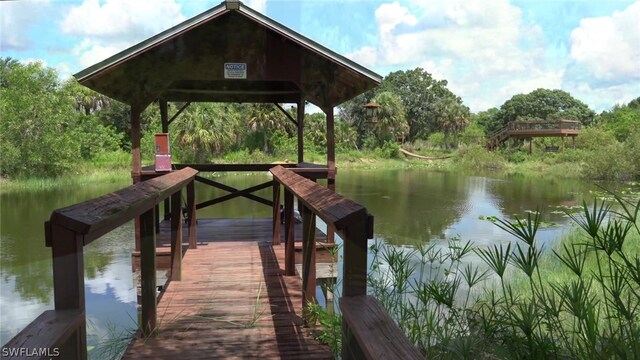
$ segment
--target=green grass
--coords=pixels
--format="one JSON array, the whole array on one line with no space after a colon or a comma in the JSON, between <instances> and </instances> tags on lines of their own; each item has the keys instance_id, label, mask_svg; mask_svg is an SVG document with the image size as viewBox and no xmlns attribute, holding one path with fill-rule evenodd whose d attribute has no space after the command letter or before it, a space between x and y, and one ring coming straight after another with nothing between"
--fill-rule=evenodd
<instances>
[{"instance_id":1,"label":"green grass","mask_svg":"<svg viewBox=\"0 0 640 360\"><path fill-rule=\"evenodd\" d=\"M100 183L120 183L131 178L131 155L123 152L102 153L91 161L84 161L79 163L71 172L59 177L51 178L40 178L8 179L0 178L0 193L7 193L21 191L38 191L44 189L67 186Z\"/></svg>"}]
</instances>

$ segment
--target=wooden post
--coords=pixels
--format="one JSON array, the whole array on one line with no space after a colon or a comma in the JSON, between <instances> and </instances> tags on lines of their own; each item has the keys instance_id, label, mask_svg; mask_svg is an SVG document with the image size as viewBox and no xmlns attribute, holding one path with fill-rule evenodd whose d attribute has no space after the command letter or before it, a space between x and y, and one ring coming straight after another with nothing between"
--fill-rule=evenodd
<instances>
[{"instance_id":1,"label":"wooden post","mask_svg":"<svg viewBox=\"0 0 640 360\"><path fill-rule=\"evenodd\" d=\"M137 106L132 105L130 109L131 130L132 152L132 178L134 184L141 181L141 154L140 150L141 132L140 116L143 109L141 109ZM140 251L141 246L140 241L140 220L137 216L134 221L135 251Z\"/></svg>"},{"instance_id":2,"label":"wooden post","mask_svg":"<svg viewBox=\"0 0 640 360\"><path fill-rule=\"evenodd\" d=\"M335 178L336 174L335 155L335 142L334 119L334 109L332 107L325 110L327 123L327 132L326 136L327 142L327 165L328 169L327 186L329 189L335 192ZM335 229L331 226L327 226L327 243L331 244L335 242Z\"/></svg>"},{"instance_id":3,"label":"wooden post","mask_svg":"<svg viewBox=\"0 0 640 360\"><path fill-rule=\"evenodd\" d=\"M572 136L573 148L574 151L576 148L575 142L576 136Z\"/></svg>"},{"instance_id":4,"label":"wooden post","mask_svg":"<svg viewBox=\"0 0 640 360\"><path fill-rule=\"evenodd\" d=\"M273 184L273 245L280 245L281 241L281 223L280 200L280 183L274 179Z\"/></svg>"},{"instance_id":5,"label":"wooden post","mask_svg":"<svg viewBox=\"0 0 640 360\"><path fill-rule=\"evenodd\" d=\"M284 205L285 235L285 276L291 276L295 275L295 228L294 230L295 222L293 208L293 194L285 188Z\"/></svg>"},{"instance_id":6,"label":"wooden post","mask_svg":"<svg viewBox=\"0 0 640 360\"><path fill-rule=\"evenodd\" d=\"M50 224L53 265L54 301L56 310L78 309L83 312L85 311L84 268L83 253L83 244L82 237L74 232L56 224ZM86 332L86 319L83 318L80 325L61 350L61 355L70 359L87 359Z\"/></svg>"},{"instance_id":7,"label":"wooden post","mask_svg":"<svg viewBox=\"0 0 640 360\"><path fill-rule=\"evenodd\" d=\"M302 297L303 307L305 307L311 302L316 303L316 250L315 243L316 221L315 215L306 206L302 206L301 210L303 223L303 258L302 269L303 295Z\"/></svg>"},{"instance_id":8,"label":"wooden post","mask_svg":"<svg viewBox=\"0 0 640 360\"><path fill-rule=\"evenodd\" d=\"M302 98L297 105L297 132L298 140L297 144L298 150L297 148L298 154L298 163L304 162L304 126L305 106L305 102Z\"/></svg>"},{"instance_id":9,"label":"wooden post","mask_svg":"<svg viewBox=\"0 0 640 360\"><path fill-rule=\"evenodd\" d=\"M157 315L156 303L156 239L154 229L154 217L155 213L152 209L145 212L140 218L141 246L141 253L140 257L141 265L141 321L140 326L143 336L150 336L155 332Z\"/></svg>"},{"instance_id":10,"label":"wooden post","mask_svg":"<svg viewBox=\"0 0 640 360\"><path fill-rule=\"evenodd\" d=\"M530 137L529 140L530 140L529 143L529 153L531 156L532 152L532 145L533 137Z\"/></svg>"},{"instance_id":11,"label":"wooden post","mask_svg":"<svg viewBox=\"0 0 640 360\"><path fill-rule=\"evenodd\" d=\"M159 206L157 203L154 207L155 217L155 228L156 234L159 234L160 232L160 213Z\"/></svg>"},{"instance_id":12,"label":"wooden post","mask_svg":"<svg viewBox=\"0 0 640 360\"><path fill-rule=\"evenodd\" d=\"M181 275L182 265L182 232L181 199L181 191L178 191L171 196L171 272L171 281L175 280L180 281L182 277Z\"/></svg>"},{"instance_id":13,"label":"wooden post","mask_svg":"<svg viewBox=\"0 0 640 360\"><path fill-rule=\"evenodd\" d=\"M159 107L161 120L162 130L163 133L169 133L168 112L168 105L167 100L159 99ZM169 197L164 200L164 219L167 220L169 219L171 206ZM159 218L157 221L159 222Z\"/></svg>"},{"instance_id":14,"label":"wooden post","mask_svg":"<svg viewBox=\"0 0 640 360\"><path fill-rule=\"evenodd\" d=\"M191 181L187 186L187 207L188 225L189 249L197 249L197 222L196 213L195 190L195 181Z\"/></svg>"},{"instance_id":15,"label":"wooden post","mask_svg":"<svg viewBox=\"0 0 640 360\"><path fill-rule=\"evenodd\" d=\"M345 229L345 237L343 245L343 287L342 296L351 296L366 295L367 277L367 240L368 220L364 220L349 226Z\"/></svg>"}]
</instances>

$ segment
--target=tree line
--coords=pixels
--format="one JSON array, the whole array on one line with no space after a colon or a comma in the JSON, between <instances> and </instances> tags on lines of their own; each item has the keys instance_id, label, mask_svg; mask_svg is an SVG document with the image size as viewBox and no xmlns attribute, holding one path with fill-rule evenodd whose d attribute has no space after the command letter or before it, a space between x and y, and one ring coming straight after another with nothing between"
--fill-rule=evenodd
<instances>
[{"instance_id":1,"label":"tree line","mask_svg":"<svg viewBox=\"0 0 640 360\"><path fill-rule=\"evenodd\" d=\"M543 120L566 119L580 120L584 125L601 127L621 142L636 132L640 120L640 97L626 105L618 105L598 115L586 105L562 90L539 89L527 94L517 94L500 106L473 115L460 98L447 88L447 81L434 79L425 69L392 72L384 78L380 86L341 105L338 109L335 126L337 148L342 151L387 149L392 152L401 143L428 141L449 150L473 139L477 142L487 134L514 120L535 119ZM0 59L0 176L10 178L58 176L69 172L81 161L90 162L102 154L122 151L129 152L131 148L129 110L127 106L82 86L74 79L60 80L55 70L37 62L23 63L11 58ZM171 125L172 154L182 162L203 162L238 151L257 152L283 157L295 155L297 145L295 125L273 104L242 104L198 103L190 105ZM326 125L324 113L305 114L305 151L324 153L326 148ZM143 154L153 155L153 134L161 130L158 106L151 105L142 115ZM373 101L381 107L374 118L366 117L364 105ZM170 113L174 113L185 104L170 103ZM286 110L295 118L296 108Z\"/></svg>"}]
</instances>

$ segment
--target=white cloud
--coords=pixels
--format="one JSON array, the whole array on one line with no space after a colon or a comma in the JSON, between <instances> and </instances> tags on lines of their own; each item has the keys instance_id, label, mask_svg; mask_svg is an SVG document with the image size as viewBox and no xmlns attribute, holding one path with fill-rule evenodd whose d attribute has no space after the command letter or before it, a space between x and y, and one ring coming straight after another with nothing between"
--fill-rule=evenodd
<instances>
[{"instance_id":1,"label":"white cloud","mask_svg":"<svg viewBox=\"0 0 640 360\"><path fill-rule=\"evenodd\" d=\"M22 1L0 1L0 50L4 51L9 50L22 50L28 48L30 43L28 30L42 14L46 13L46 9L51 1L48 0L26 0Z\"/></svg>"},{"instance_id":2,"label":"white cloud","mask_svg":"<svg viewBox=\"0 0 640 360\"><path fill-rule=\"evenodd\" d=\"M266 14L266 0L248 0L247 2L246 0L246 5L254 10L255 10L261 13Z\"/></svg>"},{"instance_id":3,"label":"white cloud","mask_svg":"<svg viewBox=\"0 0 640 360\"><path fill-rule=\"evenodd\" d=\"M185 20L181 7L175 0L143 0L139 1L117 0L107 0L103 2L96 0L84 0L81 4L70 9L67 16L61 21L60 26L63 33L70 35L79 36L83 38L79 45L75 47L73 52L79 59L80 64L86 67L98 62L132 45L167 29L176 24Z\"/></svg>"},{"instance_id":4,"label":"white cloud","mask_svg":"<svg viewBox=\"0 0 640 360\"><path fill-rule=\"evenodd\" d=\"M615 12L612 16L581 19L579 27L572 31L570 39L570 54L576 65L580 66L582 70L587 71L595 80L606 81L626 81L630 79L640 79L640 0L621 12Z\"/></svg>"},{"instance_id":5,"label":"white cloud","mask_svg":"<svg viewBox=\"0 0 640 360\"><path fill-rule=\"evenodd\" d=\"M473 111L482 110L489 106L498 106L515 93L502 96L505 91L531 91L538 87L558 87L561 83L561 74L558 69L549 69L544 66L544 39L542 30L538 25L526 22L523 18L521 9L506 0L464 1L466 0L434 1L415 0L404 6L397 2L383 4L375 12L378 34L376 47L369 45L353 51L348 57L369 66L411 68L419 65L439 79L447 79L451 89L463 98Z\"/></svg>"},{"instance_id":6,"label":"white cloud","mask_svg":"<svg viewBox=\"0 0 640 360\"><path fill-rule=\"evenodd\" d=\"M136 39L151 36L185 20L182 14L180 5L174 0L156 0L152 1L146 0L139 1L119 0L107 0L101 4L99 0L84 0L82 4L71 8L67 16L61 21L61 30L67 34L96 38L117 39L121 40Z\"/></svg>"}]
</instances>

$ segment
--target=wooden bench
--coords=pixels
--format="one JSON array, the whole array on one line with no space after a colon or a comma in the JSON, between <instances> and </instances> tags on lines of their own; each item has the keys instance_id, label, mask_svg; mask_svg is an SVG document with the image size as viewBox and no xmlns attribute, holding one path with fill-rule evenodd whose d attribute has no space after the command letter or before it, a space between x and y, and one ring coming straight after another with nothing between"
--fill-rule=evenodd
<instances>
[{"instance_id":1,"label":"wooden bench","mask_svg":"<svg viewBox=\"0 0 640 360\"><path fill-rule=\"evenodd\" d=\"M346 336L351 341L343 342L344 346L349 346L343 349L343 358L356 359L401 359L405 360L418 359L424 359L413 343L409 340L376 298L367 295L342 297L339 304L343 317L343 331L347 332Z\"/></svg>"}]
</instances>

